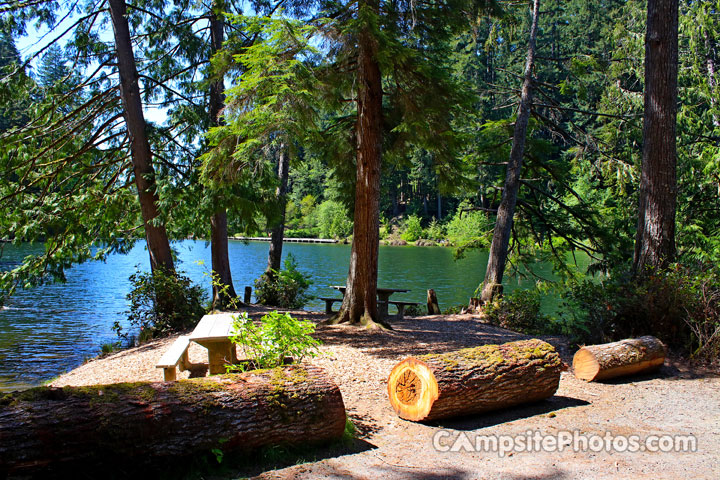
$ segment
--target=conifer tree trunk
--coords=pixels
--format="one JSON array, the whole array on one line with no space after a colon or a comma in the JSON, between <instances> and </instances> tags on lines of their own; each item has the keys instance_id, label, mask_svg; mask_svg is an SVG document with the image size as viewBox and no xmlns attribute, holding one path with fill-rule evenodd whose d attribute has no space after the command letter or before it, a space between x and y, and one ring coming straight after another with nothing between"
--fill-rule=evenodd
<instances>
[{"instance_id":1,"label":"conifer tree trunk","mask_svg":"<svg viewBox=\"0 0 720 480\"><path fill-rule=\"evenodd\" d=\"M522 167L528 121L532 104L532 70L534 65L535 47L538 27L539 5L539 0L534 0L528 52L525 67L519 108L514 128L513 139L504 188L497 215L481 297L483 302L489 302L496 296L502 293L502 281L508 254L508 248L520 182L520 175Z\"/></svg>"},{"instance_id":2,"label":"conifer tree trunk","mask_svg":"<svg viewBox=\"0 0 720 480\"><path fill-rule=\"evenodd\" d=\"M361 28L358 40L357 117L356 129L357 149L357 174L355 192L354 227L349 271L346 283L346 290L341 308L333 322L346 322L373 327L379 324L389 326L378 316L377 299L378 252L379 248L379 209L382 130L382 88L380 67L377 58L378 45L368 26ZM377 16L379 9L378 0L359 0L359 10L370 9Z\"/></svg>"},{"instance_id":3,"label":"conifer tree trunk","mask_svg":"<svg viewBox=\"0 0 720 480\"><path fill-rule=\"evenodd\" d=\"M280 211L280 217L277 224L272 228L268 259L268 264L266 274L272 274L272 271L279 271L281 267L281 260L284 236L285 220L285 212L287 201L287 189L289 173L289 157L284 144L281 143L278 161L278 171L279 185L276 191L277 200Z\"/></svg>"},{"instance_id":4,"label":"conifer tree trunk","mask_svg":"<svg viewBox=\"0 0 720 480\"><path fill-rule=\"evenodd\" d=\"M224 308L230 300L237 297L233 284L229 261L227 215L225 207L218 205L211 218L211 266L214 278L213 287L213 308ZM212 55L221 49L224 36L224 22L221 17L221 0L214 1L210 14L211 49ZM213 126L221 126L221 112L224 105L224 83L221 78L210 85L209 98L209 112Z\"/></svg>"},{"instance_id":5,"label":"conifer tree trunk","mask_svg":"<svg viewBox=\"0 0 720 480\"><path fill-rule=\"evenodd\" d=\"M639 211L633 268L635 275L642 275L647 267L663 267L673 260L675 253L675 221L677 188L676 173L676 132L678 53L678 0L648 0L647 27L645 45L645 82L642 168L639 195Z\"/></svg>"},{"instance_id":6,"label":"conifer tree trunk","mask_svg":"<svg viewBox=\"0 0 720 480\"><path fill-rule=\"evenodd\" d=\"M159 198L156 192L155 176L140 95L137 72L126 13L126 4L124 0L108 0L114 34L120 82L120 90L129 137L134 174L142 215L152 271L161 268L169 272L175 271L168 237L164 225L157 223Z\"/></svg>"}]
</instances>

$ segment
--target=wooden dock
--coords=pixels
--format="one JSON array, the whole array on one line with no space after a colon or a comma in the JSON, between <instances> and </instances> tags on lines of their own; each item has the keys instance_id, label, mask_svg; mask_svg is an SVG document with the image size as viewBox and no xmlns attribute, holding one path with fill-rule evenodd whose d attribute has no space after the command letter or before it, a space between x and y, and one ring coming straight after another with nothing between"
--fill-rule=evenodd
<instances>
[{"instance_id":1,"label":"wooden dock","mask_svg":"<svg viewBox=\"0 0 720 480\"><path fill-rule=\"evenodd\" d=\"M285 242L298 243L320 243L331 244L338 243L338 240L334 239L328 239L306 238L284 238L283 241ZM270 241L270 237L249 237L235 236L230 238L235 240L250 241Z\"/></svg>"}]
</instances>

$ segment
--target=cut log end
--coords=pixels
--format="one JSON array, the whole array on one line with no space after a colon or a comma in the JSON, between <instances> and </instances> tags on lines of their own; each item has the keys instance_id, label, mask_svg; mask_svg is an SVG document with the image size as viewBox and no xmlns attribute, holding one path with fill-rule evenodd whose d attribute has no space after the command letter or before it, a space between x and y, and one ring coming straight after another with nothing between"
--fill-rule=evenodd
<instances>
[{"instance_id":1,"label":"cut log end","mask_svg":"<svg viewBox=\"0 0 720 480\"><path fill-rule=\"evenodd\" d=\"M389 377L388 384L388 392L391 404L401 417L413 421L420 421L427 417L435 401L438 397L438 383L430 368L423 362L411 357L402 362L394 367Z\"/></svg>"},{"instance_id":2,"label":"cut log end","mask_svg":"<svg viewBox=\"0 0 720 480\"><path fill-rule=\"evenodd\" d=\"M573 357L573 370L576 377L586 381L599 381L629 375L652 371L663 365L665 358L665 345L659 340L651 335L635 339L627 339L612 343L582 347Z\"/></svg>"},{"instance_id":3,"label":"cut log end","mask_svg":"<svg viewBox=\"0 0 720 480\"><path fill-rule=\"evenodd\" d=\"M600 366L598 362L590 352L583 348L576 353L573 359L573 368L575 376L583 380L590 381L596 378L600 370Z\"/></svg>"},{"instance_id":4,"label":"cut log end","mask_svg":"<svg viewBox=\"0 0 720 480\"><path fill-rule=\"evenodd\" d=\"M459 416L480 413L523 403L542 400L553 395L559 383L561 364L559 357L552 346L539 340L526 340L499 345L488 345L440 354L425 355L418 358L410 357L397 364L390 373L387 385L390 403L401 418L413 421L430 421Z\"/></svg>"}]
</instances>

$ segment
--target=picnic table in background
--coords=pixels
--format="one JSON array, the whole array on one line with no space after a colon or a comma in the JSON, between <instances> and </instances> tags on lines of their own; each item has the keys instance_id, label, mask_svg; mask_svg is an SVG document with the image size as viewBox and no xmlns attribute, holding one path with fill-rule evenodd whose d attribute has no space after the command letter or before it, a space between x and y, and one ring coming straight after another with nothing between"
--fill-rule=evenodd
<instances>
[{"instance_id":1,"label":"picnic table in background","mask_svg":"<svg viewBox=\"0 0 720 480\"><path fill-rule=\"evenodd\" d=\"M388 318L389 314L388 309L389 303L396 303L398 307L398 311L401 317L404 310L404 304L410 304L413 302L390 302L390 297L395 293L405 293L410 291L409 289L387 288L377 288L378 312L381 318ZM346 289L346 286L331 286L329 287L340 291L344 297Z\"/></svg>"}]
</instances>

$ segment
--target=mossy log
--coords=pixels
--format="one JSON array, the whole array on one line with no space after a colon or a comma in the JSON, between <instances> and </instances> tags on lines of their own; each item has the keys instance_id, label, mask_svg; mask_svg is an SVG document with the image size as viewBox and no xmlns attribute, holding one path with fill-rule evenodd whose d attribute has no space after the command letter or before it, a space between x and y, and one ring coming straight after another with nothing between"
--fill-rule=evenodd
<instances>
[{"instance_id":1,"label":"mossy log","mask_svg":"<svg viewBox=\"0 0 720 480\"><path fill-rule=\"evenodd\" d=\"M534 339L507 343L502 345L487 345L441 354L433 354L407 358L394 367L388 379L388 392L391 404L400 417L411 421L427 421L480 413L545 399L553 395L558 387L562 363L554 348L549 343Z\"/></svg>"},{"instance_id":2,"label":"mossy log","mask_svg":"<svg viewBox=\"0 0 720 480\"><path fill-rule=\"evenodd\" d=\"M112 469L113 465L151 465L217 449L224 451L249 451L265 446L321 443L340 438L344 431L346 418L343 400L339 389L319 367L295 365L280 368L186 380L177 382L131 383L84 387L41 387L0 396L0 479L10 475L44 476L80 467L84 471L99 467Z\"/></svg>"},{"instance_id":3,"label":"mossy log","mask_svg":"<svg viewBox=\"0 0 720 480\"><path fill-rule=\"evenodd\" d=\"M651 371L663 365L666 353L665 345L657 338L650 336L646 336L635 339L627 339L611 343L582 347L573 357L573 370L576 377L588 381L596 381L614 378L620 376L628 375Z\"/></svg>"}]
</instances>

